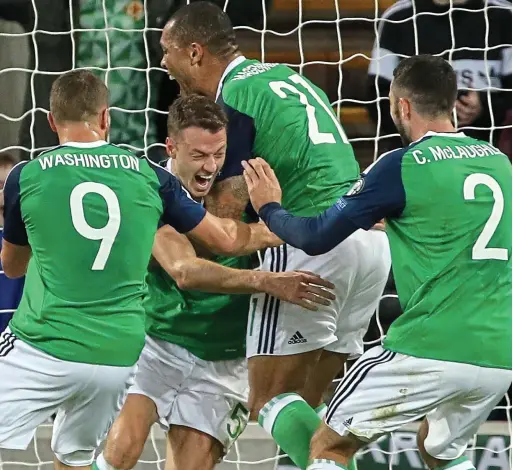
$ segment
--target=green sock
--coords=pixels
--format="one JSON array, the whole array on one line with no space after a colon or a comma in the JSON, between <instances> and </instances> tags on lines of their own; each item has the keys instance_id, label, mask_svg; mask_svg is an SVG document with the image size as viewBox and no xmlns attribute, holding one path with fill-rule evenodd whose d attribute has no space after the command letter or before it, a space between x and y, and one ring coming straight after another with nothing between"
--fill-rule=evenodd
<instances>
[{"instance_id":1,"label":"green sock","mask_svg":"<svg viewBox=\"0 0 513 470\"><path fill-rule=\"evenodd\" d=\"M450 461L446 465L442 466L436 468L436 470L476 470L475 466L472 463L466 456L462 456L458 458Z\"/></svg>"},{"instance_id":2,"label":"green sock","mask_svg":"<svg viewBox=\"0 0 513 470\"><path fill-rule=\"evenodd\" d=\"M280 456L280 460L278 465L278 469L281 466L294 467L295 465L291 458L281 449ZM320 419L323 420L327 412L327 407L324 403L320 405L314 410Z\"/></svg>"},{"instance_id":3,"label":"green sock","mask_svg":"<svg viewBox=\"0 0 513 470\"><path fill-rule=\"evenodd\" d=\"M306 470L309 460L310 442L315 432L321 423L321 420L314 410L307 404L305 400L295 393L279 395L271 400L264 406L260 412L258 421L261 426L270 434L277 443L289 456L296 465L302 470Z\"/></svg>"},{"instance_id":4,"label":"green sock","mask_svg":"<svg viewBox=\"0 0 513 470\"><path fill-rule=\"evenodd\" d=\"M350 470L345 466L332 460L324 459L315 459L310 462L306 470Z\"/></svg>"}]
</instances>

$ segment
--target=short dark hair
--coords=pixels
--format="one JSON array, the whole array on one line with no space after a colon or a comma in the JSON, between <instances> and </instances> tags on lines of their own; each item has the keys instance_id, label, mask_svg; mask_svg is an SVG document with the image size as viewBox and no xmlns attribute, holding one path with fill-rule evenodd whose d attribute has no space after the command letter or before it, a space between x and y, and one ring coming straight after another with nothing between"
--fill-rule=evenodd
<instances>
[{"instance_id":1,"label":"short dark hair","mask_svg":"<svg viewBox=\"0 0 513 470\"><path fill-rule=\"evenodd\" d=\"M50 96L50 110L57 122L77 122L86 121L98 114L102 107L108 106L108 90L104 82L90 71L80 69L67 72L62 75L55 80L52 86Z\"/></svg>"},{"instance_id":2,"label":"short dark hair","mask_svg":"<svg viewBox=\"0 0 513 470\"><path fill-rule=\"evenodd\" d=\"M452 113L457 96L457 80L455 72L449 63L441 57L428 55L419 55L402 60L393 72L394 77L393 86L406 92L414 107L419 114L430 117L434 117Z\"/></svg>"},{"instance_id":3,"label":"short dark hair","mask_svg":"<svg viewBox=\"0 0 513 470\"><path fill-rule=\"evenodd\" d=\"M196 42L207 48L211 54L221 58L237 52L238 48L234 28L228 16L223 10L213 3L206 1L197 1L184 6L177 11L169 20L173 22L172 31L172 37L180 47L184 47L194 42Z\"/></svg>"},{"instance_id":4,"label":"short dark hair","mask_svg":"<svg viewBox=\"0 0 513 470\"><path fill-rule=\"evenodd\" d=\"M215 133L226 127L228 120L226 115L222 109L218 104L206 97L198 94L188 94L177 98L170 107L167 124L168 132L168 136L175 137L183 130L190 127L198 127L209 131Z\"/></svg>"},{"instance_id":5,"label":"short dark hair","mask_svg":"<svg viewBox=\"0 0 513 470\"><path fill-rule=\"evenodd\" d=\"M15 166L19 161L19 159L15 157L13 153L7 152L1 152L0 155L0 166Z\"/></svg>"}]
</instances>

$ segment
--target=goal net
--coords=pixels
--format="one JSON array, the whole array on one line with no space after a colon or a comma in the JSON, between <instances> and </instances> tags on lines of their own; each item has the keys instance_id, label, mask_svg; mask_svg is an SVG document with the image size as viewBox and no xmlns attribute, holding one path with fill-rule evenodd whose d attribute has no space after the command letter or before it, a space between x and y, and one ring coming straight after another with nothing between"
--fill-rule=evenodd
<instances>
[{"instance_id":1,"label":"goal net","mask_svg":"<svg viewBox=\"0 0 513 470\"><path fill-rule=\"evenodd\" d=\"M13 9L3 20L0 6L0 110L0 150L16 153L22 158L29 158L54 145L55 139L45 124L48 107L48 95L52 80L63 71L78 67L89 67L103 75L111 91L112 107L112 142L158 158L163 148L162 126L166 105L176 92L158 64L158 35L167 15L177 1L162 1L159 11L149 11L150 2L139 0L30 0L26 9L15 15ZM217 0L234 18L242 52L248 57L270 62L282 62L310 78L326 92L349 137L362 169L375 159L388 135L382 134L380 122L385 117L378 104L388 99L378 94L370 99L366 87L369 66L373 59L372 49L383 23L379 21L385 10L395 3L391 0ZM506 396L470 444L469 453L478 470L510 470L511 438L511 397ZM415 424L365 447L358 456L360 470L425 468L415 447ZM279 462L278 451L272 440L256 425L251 423L219 468L272 470ZM50 446L51 422L41 426L34 441L26 451L0 451L0 470L20 470L27 467L52 468ZM371 346L382 341L392 312L398 309L396 295L392 289L384 295L366 339L366 345ZM490 46L488 17L492 8L502 8L510 16L511 4L504 0L488 0L482 10L488 24L483 48L470 48L456 42L453 20L449 21L451 38L450 59L463 49L481 51L485 61L490 60L497 45ZM137 469L164 469L165 443L161 430L154 428ZM502 88L493 71L495 67L489 67L481 80L488 95ZM491 122L485 129L493 140L504 130L511 130L511 122L497 122L491 112ZM416 10L414 3L412 16L405 19L385 21L400 23L412 20L415 46L418 52L418 20L423 13ZM451 4L447 14L451 16L466 7ZM377 125L368 113L376 108ZM379 64L373 88L378 91ZM9 314L9 310L0 310L0 315Z\"/></svg>"}]
</instances>

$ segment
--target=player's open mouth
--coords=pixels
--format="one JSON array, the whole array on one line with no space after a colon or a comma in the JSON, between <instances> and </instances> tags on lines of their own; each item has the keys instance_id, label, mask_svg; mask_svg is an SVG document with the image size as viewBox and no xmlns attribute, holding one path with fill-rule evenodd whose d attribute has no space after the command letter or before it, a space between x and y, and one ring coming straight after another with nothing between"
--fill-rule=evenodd
<instances>
[{"instance_id":1,"label":"player's open mouth","mask_svg":"<svg viewBox=\"0 0 513 470\"><path fill-rule=\"evenodd\" d=\"M202 189L206 189L209 185L213 179L214 175L204 176L206 175L196 175L195 178L196 184Z\"/></svg>"}]
</instances>

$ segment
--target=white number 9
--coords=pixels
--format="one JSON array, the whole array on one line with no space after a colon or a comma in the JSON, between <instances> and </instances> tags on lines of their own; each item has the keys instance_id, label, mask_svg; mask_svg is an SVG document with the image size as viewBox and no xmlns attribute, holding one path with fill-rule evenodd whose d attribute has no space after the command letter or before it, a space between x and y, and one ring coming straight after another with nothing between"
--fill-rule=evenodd
<instances>
[{"instance_id":1,"label":"white number 9","mask_svg":"<svg viewBox=\"0 0 513 470\"><path fill-rule=\"evenodd\" d=\"M70 197L70 206L73 225L79 234L85 238L91 240L102 240L91 269L95 271L100 271L104 269L116 237L120 227L120 221L121 217L118 199L114 191L107 186L103 184L92 182L85 182L77 185L72 191ZM105 226L101 228L94 228L87 223L84 213L83 198L90 193L98 194L107 202L108 220Z\"/></svg>"}]
</instances>

